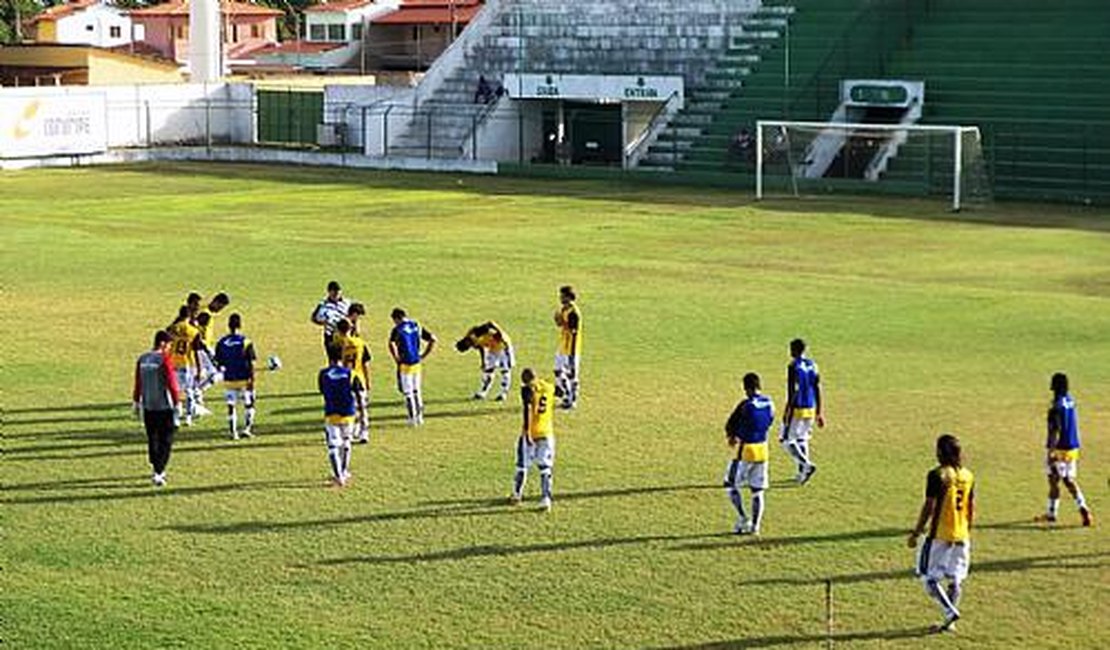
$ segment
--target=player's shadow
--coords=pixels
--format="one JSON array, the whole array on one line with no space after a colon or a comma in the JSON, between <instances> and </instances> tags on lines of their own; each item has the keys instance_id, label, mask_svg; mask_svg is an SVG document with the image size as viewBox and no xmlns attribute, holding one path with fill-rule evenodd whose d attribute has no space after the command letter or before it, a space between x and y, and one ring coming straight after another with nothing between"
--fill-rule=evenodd
<instances>
[{"instance_id":1,"label":"player's shadow","mask_svg":"<svg viewBox=\"0 0 1110 650\"><path fill-rule=\"evenodd\" d=\"M793 636L785 635L743 638L692 645L670 646L657 650L746 650L752 648L767 648L781 646L810 645L824 643L843 643L865 641L903 640L924 637L931 634L930 627L915 627L915 628L880 630L860 632L842 632L830 634L800 635Z\"/></svg>"},{"instance_id":2,"label":"player's shadow","mask_svg":"<svg viewBox=\"0 0 1110 650\"><path fill-rule=\"evenodd\" d=\"M144 488L136 488L126 492L83 494L67 494L56 496L34 496L9 498L3 499L4 504L17 505L34 505L52 503L67 503L96 502L169 497L184 497L233 492L245 492L267 490L296 489L308 489L318 487L319 483L315 481L265 481L215 485L174 487L171 470L170 484L163 488L155 488L149 484L149 480L139 476L132 477L134 486L146 484Z\"/></svg>"},{"instance_id":3,"label":"player's shadow","mask_svg":"<svg viewBox=\"0 0 1110 650\"><path fill-rule=\"evenodd\" d=\"M276 409L270 412L274 416L310 413L322 413L322 403L314 403L310 405L288 407ZM438 399L425 399L425 405L450 405L470 403L481 404L481 401L470 398L442 398ZM379 409L390 408L403 408L405 404L402 399L379 400L371 399L370 408L372 413ZM320 395L313 393L314 398ZM429 417L435 413L428 413Z\"/></svg>"},{"instance_id":4,"label":"player's shadow","mask_svg":"<svg viewBox=\"0 0 1110 650\"><path fill-rule=\"evenodd\" d=\"M96 477L81 479L72 479L48 482L9 484L0 486L0 492L14 492L31 491L35 492L78 489L110 489L133 488L137 481L136 476L129 476Z\"/></svg>"},{"instance_id":5,"label":"player's shadow","mask_svg":"<svg viewBox=\"0 0 1110 650\"><path fill-rule=\"evenodd\" d=\"M715 550L742 545L757 545L762 548L811 544L846 542L885 538L896 538L905 537L907 531L903 528L895 528L890 527L881 529L847 531L836 533L817 535L807 535L788 537L731 537L724 541L713 541L682 545L670 548L673 551L696 551Z\"/></svg>"},{"instance_id":6,"label":"player's shadow","mask_svg":"<svg viewBox=\"0 0 1110 650\"><path fill-rule=\"evenodd\" d=\"M558 497L559 501L567 501L638 496L649 494L703 490L720 489L720 485L694 484L685 485L632 487L602 489L585 491L559 492ZM485 498L423 501L419 505L431 507L454 508L479 507L487 507L504 504L505 498Z\"/></svg>"},{"instance_id":7,"label":"player's shadow","mask_svg":"<svg viewBox=\"0 0 1110 650\"><path fill-rule=\"evenodd\" d=\"M131 402L110 402L108 403L97 403L66 405L53 405L46 407L35 407L15 409L4 409L5 416L10 415L32 414L37 413L57 413L69 411L90 411L113 410L125 410L131 407Z\"/></svg>"},{"instance_id":8,"label":"player's shadow","mask_svg":"<svg viewBox=\"0 0 1110 650\"><path fill-rule=\"evenodd\" d=\"M1088 571L1093 568L1107 568L1110 563L1102 559L1110 556L1110 551L1065 555L1049 555L986 561L977 561L972 564L972 573L1022 573L1031 571L1048 570L1056 571L1067 570ZM910 568L896 570L869 572L831 576L785 576L737 581L739 585L750 586L795 586L820 585L829 580L836 584L851 584L875 582L889 580L903 580L914 576Z\"/></svg>"},{"instance_id":9,"label":"player's shadow","mask_svg":"<svg viewBox=\"0 0 1110 650\"><path fill-rule=\"evenodd\" d=\"M335 566L353 564L365 564L378 565L460 561L486 557L510 557L524 555L564 552L578 550L596 550L645 544L662 543L703 538L711 535L651 535L617 538L605 538L574 541L541 543L524 545L506 545L498 544L478 545L438 551L398 555L379 555L343 557L321 560L317 564L323 566Z\"/></svg>"},{"instance_id":10,"label":"player's shadow","mask_svg":"<svg viewBox=\"0 0 1110 650\"><path fill-rule=\"evenodd\" d=\"M5 418L4 425L9 426L39 425L117 421L126 420L130 415L130 409L120 409L119 413L104 415L93 415L50 417L42 417L25 419L21 418Z\"/></svg>"},{"instance_id":11,"label":"player's shadow","mask_svg":"<svg viewBox=\"0 0 1110 650\"><path fill-rule=\"evenodd\" d=\"M263 436L257 434L254 438L235 441L229 440L226 434L211 432L178 434L173 449L173 455L231 451L236 452L272 448L292 448L316 446L322 444L316 436L303 435L297 438L278 440L268 440ZM20 462L38 462L57 461L76 462L88 460L128 456L146 455L146 438L140 433L136 436L135 444L116 449L86 453L63 453L31 455L14 459ZM59 450L80 449L80 447L58 446ZM309 433L303 429L300 433ZM314 428L311 433L317 433Z\"/></svg>"}]
</instances>

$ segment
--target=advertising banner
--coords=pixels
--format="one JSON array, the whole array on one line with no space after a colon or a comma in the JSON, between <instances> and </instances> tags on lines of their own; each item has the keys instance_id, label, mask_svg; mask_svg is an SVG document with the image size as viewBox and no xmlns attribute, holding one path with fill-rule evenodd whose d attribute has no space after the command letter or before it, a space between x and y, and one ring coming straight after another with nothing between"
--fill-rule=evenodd
<instances>
[{"instance_id":1,"label":"advertising banner","mask_svg":"<svg viewBox=\"0 0 1110 650\"><path fill-rule=\"evenodd\" d=\"M9 95L0 94L0 158L13 158L100 153L107 150L107 131L104 96L89 94L73 95L31 94Z\"/></svg>"}]
</instances>

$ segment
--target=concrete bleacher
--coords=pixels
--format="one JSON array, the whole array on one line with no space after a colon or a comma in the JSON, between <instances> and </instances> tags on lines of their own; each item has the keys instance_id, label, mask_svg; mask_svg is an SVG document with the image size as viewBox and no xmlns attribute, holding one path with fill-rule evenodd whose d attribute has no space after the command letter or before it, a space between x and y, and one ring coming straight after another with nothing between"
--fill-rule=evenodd
<instances>
[{"instance_id":1,"label":"concrete bleacher","mask_svg":"<svg viewBox=\"0 0 1110 650\"><path fill-rule=\"evenodd\" d=\"M502 0L488 4L483 11L493 12L489 25L482 28L475 41L427 93L410 123L391 149L398 155L406 154L457 157L476 119L481 119L482 107L473 102L480 74L495 82L507 73L520 72L595 74L644 74L684 76L687 86L703 84L727 54L734 37L745 34L745 21L759 5L759 0L560 0ZM693 102L712 100L703 96Z\"/></svg>"}]
</instances>

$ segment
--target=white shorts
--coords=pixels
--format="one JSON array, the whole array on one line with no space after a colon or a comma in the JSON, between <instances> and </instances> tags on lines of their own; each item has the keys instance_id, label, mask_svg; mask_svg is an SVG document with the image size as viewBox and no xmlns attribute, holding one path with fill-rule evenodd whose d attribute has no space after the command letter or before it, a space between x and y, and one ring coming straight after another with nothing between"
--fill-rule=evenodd
<instances>
[{"instance_id":1,"label":"white shorts","mask_svg":"<svg viewBox=\"0 0 1110 650\"><path fill-rule=\"evenodd\" d=\"M195 389L196 381L195 369L191 367L180 367L175 369L176 376L179 388L184 395L190 393Z\"/></svg>"},{"instance_id":2,"label":"white shorts","mask_svg":"<svg viewBox=\"0 0 1110 650\"><path fill-rule=\"evenodd\" d=\"M405 395L409 395L420 391L422 382L422 370L418 367L414 370L403 371L399 368L397 372L398 390Z\"/></svg>"},{"instance_id":3,"label":"white shorts","mask_svg":"<svg viewBox=\"0 0 1110 650\"><path fill-rule=\"evenodd\" d=\"M766 490L769 485L769 470L767 462L757 462L735 461L735 472L734 476L726 476L725 481L738 488L746 486L753 490ZM730 462L729 469L733 469L734 465Z\"/></svg>"},{"instance_id":4,"label":"white shorts","mask_svg":"<svg viewBox=\"0 0 1110 650\"><path fill-rule=\"evenodd\" d=\"M484 372L492 372L498 369L509 371L514 367L514 354L511 346L507 346L501 351L494 351L482 350L482 364Z\"/></svg>"},{"instance_id":5,"label":"white shorts","mask_svg":"<svg viewBox=\"0 0 1110 650\"><path fill-rule=\"evenodd\" d=\"M518 439L516 454L516 467L520 470L528 470L532 464L536 464L542 468L553 468L555 457L555 439L550 435L533 443L529 442L526 436L522 435Z\"/></svg>"},{"instance_id":6,"label":"white shorts","mask_svg":"<svg viewBox=\"0 0 1110 650\"><path fill-rule=\"evenodd\" d=\"M344 424L325 424L325 441L329 449L342 446L347 443L352 439L355 427L354 423L348 423Z\"/></svg>"},{"instance_id":7,"label":"white shorts","mask_svg":"<svg viewBox=\"0 0 1110 650\"><path fill-rule=\"evenodd\" d=\"M946 579L961 581L967 577L970 561L970 542L949 542L940 540L925 538L918 549L915 574L925 579L939 580Z\"/></svg>"},{"instance_id":8,"label":"white shorts","mask_svg":"<svg viewBox=\"0 0 1110 650\"><path fill-rule=\"evenodd\" d=\"M1046 475L1050 477L1055 476L1064 479L1076 480L1077 476L1077 460L1073 459L1068 461L1054 460L1046 460Z\"/></svg>"},{"instance_id":9,"label":"white shorts","mask_svg":"<svg viewBox=\"0 0 1110 650\"><path fill-rule=\"evenodd\" d=\"M580 359L578 355L571 355L555 354L554 370L556 375L563 373L572 379L576 379L579 373Z\"/></svg>"},{"instance_id":10,"label":"white shorts","mask_svg":"<svg viewBox=\"0 0 1110 650\"><path fill-rule=\"evenodd\" d=\"M785 440L789 441L806 442L811 436L815 420L812 418L793 418L786 430Z\"/></svg>"},{"instance_id":11,"label":"white shorts","mask_svg":"<svg viewBox=\"0 0 1110 650\"><path fill-rule=\"evenodd\" d=\"M227 405L231 406L235 405L236 402L241 400L245 404L253 404L253 390L245 388L229 388L225 390L225 400Z\"/></svg>"},{"instance_id":12,"label":"white shorts","mask_svg":"<svg viewBox=\"0 0 1110 650\"><path fill-rule=\"evenodd\" d=\"M206 350L199 350L198 355L200 362L200 371L199 375L206 378L220 375L219 370Z\"/></svg>"}]
</instances>

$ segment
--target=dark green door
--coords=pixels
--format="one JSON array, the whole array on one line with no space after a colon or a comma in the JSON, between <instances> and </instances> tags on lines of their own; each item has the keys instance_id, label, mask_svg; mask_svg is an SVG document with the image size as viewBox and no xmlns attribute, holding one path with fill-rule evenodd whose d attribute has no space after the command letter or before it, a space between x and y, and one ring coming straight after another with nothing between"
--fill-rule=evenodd
<instances>
[{"instance_id":1,"label":"dark green door","mask_svg":"<svg viewBox=\"0 0 1110 650\"><path fill-rule=\"evenodd\" d=\"M257 90L258 118L258 142L266 143L317 144L317 125L323 122L323 93L310 91Z\"/></svg>"}]
</instances>

